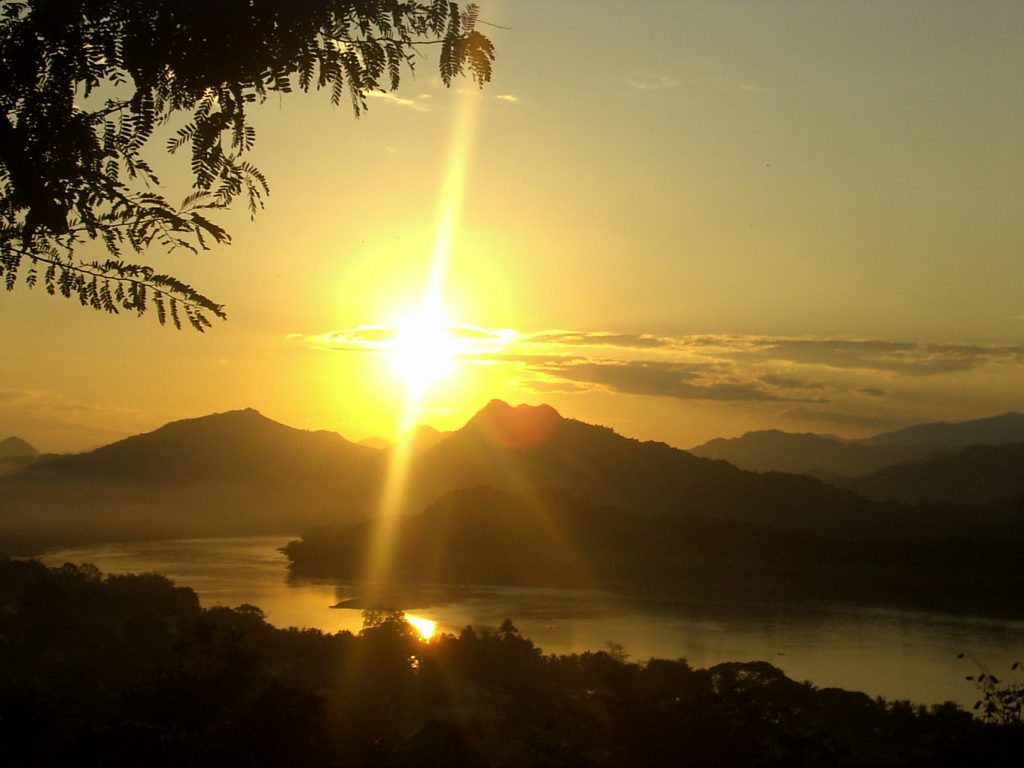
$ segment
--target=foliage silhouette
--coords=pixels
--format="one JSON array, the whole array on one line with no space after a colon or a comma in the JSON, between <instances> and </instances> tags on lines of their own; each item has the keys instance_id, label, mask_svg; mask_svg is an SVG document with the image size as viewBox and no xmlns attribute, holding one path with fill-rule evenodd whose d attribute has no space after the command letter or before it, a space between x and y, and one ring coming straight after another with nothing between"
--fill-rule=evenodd
<instances>
[{"instance_id":1,"label":"foliage silhouette","mask_svg":"<svg viewBox=\"0 0 1024 768\"><path fill-rule=\"evenodd\" d=\"M929 708L795 682L766 662L726 663L701 671L678 659L628 663L616 654L593 652L564 656L545 655L509 621L496 630L466 628L459 635L441 634L428 643L418 640L397 611L372 614L360 635L273 628L255 607L201 609L193 593L156 575L105 577L89 566L48 569L32 561L0 561L0 759L4 764L328 766L484 765L591 766L637 765L766 766L937 766L992 765L1018 757L1024 745L1024 728L984 722L950 704Z\"/></svg>"},{"instance_id":2,"label":"foliage silhouette","mask_svg":"<svg viewBox=\"0 0 1024 768\"><path fill-rule=\"evenodd\" d=\"M964 679L973 682L981 697L974 705L974 709L984 721L994 724L1024 728L1024 682L1019 681L1003 682L971 655L971 659L978 668L977 674L969 675ZM1010 672L1020 676L1021 663L1015 661L1010 668ZM958 658L964 658L965 654L961 653Z\"/></svg>"},{"instance_id":3,"label":"foliage silhouette","mask_svg":"<svg viewBox=\"0 0 1024 768\"><path fill-rule=\"evenodd\" d=\"M9 290L20 282L107 312L155 310L160 322L187 323L200 332L210 326L210 316L225 318L224 307L176 277L127 259L128 254L143 255L149 248L205 250L211 242L225 243L230 235L209 217L242 196L254 216L270 190L265 176L246 159L256 140L248 109L271 94L325 89L334 104L349 100L357 117L366 108L369 91L398 88L404 67L412 68L418 46L438 44L440 76L446 85L466 72L481 86L490 79L494 52L491 41L475 30L478 10L443 1L366 3L349 0L264 1L226 0L212 4L201 0L32 0L25 2L3 1L0 8L0 276ZM187 151L195 189L178 205L159 194L160 181L144 154L157 129L181 117L165 149L172 154ZM78 254L86 241L96 241L107 250L107 260L86 260Z\"/></svg>"}]
</instances>

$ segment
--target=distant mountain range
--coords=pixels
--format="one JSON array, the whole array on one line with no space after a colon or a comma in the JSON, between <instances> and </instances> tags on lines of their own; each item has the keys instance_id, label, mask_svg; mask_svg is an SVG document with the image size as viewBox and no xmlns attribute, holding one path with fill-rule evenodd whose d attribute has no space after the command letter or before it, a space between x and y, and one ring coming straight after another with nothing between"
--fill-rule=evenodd
<instances>
[{"instance_id":1,"label":"distant mountain range","mask_svg":"<svg viewBox=\"0 0 1024 768\"><path fill-rule=\"evenodd\" d=\"M971 506L1014 508L1024 513L1024 442L999 445L974 445L951 455L941 456L928 461L886 467L863 477L833 481L870 499L898 501L913 504L922 502L941 501Z\"/></svg>"},{"instance_id":2,"label":"distant mountain range","mask_svg":"<svg viewBox=\"0 0 1024 768\"><path fill-rule=\"evenodd\" d=\"M608 428L567 419L548 406L516 406L493 400L456 432L429 434L410 454L392 532L390 578L491 583L655 587L766 596L775 588L804 596L901 594L916 605L931 605L934 594L996 604L1024 560L1024 517L1021 513L1024 444L975 447L842 480L842 489L805 475L744 470L722 460L696 456L661 443L625 438ZM331 432L292 429L247 409L180 421L82 454L40 457L0 481L0 550L86 541L307 532L287 549L297 574L357 578L365 567L393 451L355 444ZM805 434L790 442L825 455L836 446ZM854 445L904 457L905 444ZM781 434L761 433L769 441L790 439ZM931 439L934 430L913 433Z\"/></svg>"},{"instance_id":3,"label":"distant mountain range","mask_svg":"<svg viewBox=\"0 0 1024 768\"><path fill-rule=\"evenodd\" d=\"M864 476L863 481L841 480L842 489L800 474L746 471L724 461L697 456L661 443L625 438L610 429L565 418L548 406L516 406L493 400L455 433L421 432L405 481L400 512L416 515L449 491L481 486L516 494L549 490L627 513L665 518L694 517L739 521L805 531L862 532L881 526L912 531L923 513L876 501L986 503L1014 498L1024 473L1021 452L946 454L933 471L947 481L929 479L930 462L917 471ZM85 538L107 538L238 534L268 532L295 533L310 526L346 524L375 516L391 452L355 444L334 433L290 428L248 409L180 421L82 454L43 457L0 481L0 535L30 537L33 533ZM818 436L756 433L742 445L798 443L805 452L829 457L845 450L889 451L888 457L913 455L914 446L849 444ZM928 528L937 534L958 530L966 511L931 510ZM1020 415L1009 414L982 422L985 435L1011 435L1006 426ZM914 434L931 438L942 431L928 425ZM956 435L970 435L964 424L948 425ZM970 483L956 483L953 478L970 475ZM983 520L974 520L980 530L991 526ZM909 439L903 429L895 439Z\"/></svg>"},{"instance_id":4,"label":"distant mountain range","mask_svg":"<svg viewBox=\"0 0 1024 768\"><path fill-rule=\"evenodd\" d=\"M917 460L944 451L939 445L872 445L864 443L844 441L836 438L808 433L796 434L775 430L749 432L738 438L718 438L691 449L693 455L723 460L742 468L760 472L772 471L805 474L821 478L864 475L886 466Z\"/></svg>"},{"instance_id":5,"label":"distant mountain range","mask_svg":"<svg viewBox=\"0 0 1024 768\"><path fill-rule=\"evenodd\" d=\"M353 444L336 434L287 428L250 409L179 421L86 453L48 457L3 480L0 521L26 531L42 523L51 530L77 530L80 535L119 536L121 528L133 535L166 535L172 531L180 535L299 531L309 526L348 522L375 516L390 452ZM656 515L703 514L744 519L768 518L792 525L815 524L826 511L859 511L868 504L849 491L834 488L807 477L749 473L722 462L699 458L664 444L627 439L606 428L563 418L549 406L512 406L494 400L458 431L446 435L414 456L406 479L403 512L417 513L447 491L482 485L515 492L541 488L565 491L595 503L613 505L623 510Z\"/></svg>"},{"instance_id":6,"label":"distant mountain range","mask_svg":"<svg viewBox=\"0 0 1024 768\"><path fill-rule=\"evenodd\" d=\"M972 445L997 445L1024 441L1024 414L1012 412L989 418L954 423L936 422L884 433L859 441L849 441L830 436L811 434L796 434L773 430L749 432L738 438L718 438L691 449L693 455L724 460L744 469L761 472L772 471L806 474L828 480L836 476L855 477L866 475L886 467L940 457Z\"/></svg>"},{"instance_id":7,"label":"distant mountain range","mask_svg":"<svg viewBox=\"0 0 1024 768\"><path fill-rule=\"evenodd\" d=\"M1009 412L992 417L958 422L937 422L918 425L880 434L863 441L872 445L941 445L953 448L960 448L976 445L997 445L1020 442L1024 442L1024 414L1016 412Z\"/></svg>"}]
</instances>

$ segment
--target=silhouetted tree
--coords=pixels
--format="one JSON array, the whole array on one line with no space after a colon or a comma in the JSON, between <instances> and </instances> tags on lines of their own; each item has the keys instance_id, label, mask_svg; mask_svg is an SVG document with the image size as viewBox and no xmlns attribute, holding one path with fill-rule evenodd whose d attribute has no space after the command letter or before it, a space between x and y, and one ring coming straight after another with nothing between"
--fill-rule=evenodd
<instances>
[{"instance_id":1,"label":"silhouetted tree","mask_svg":"<svg viewBox=\"0 0 1024 768\"><path fill-rule=\"evenodd\" d=\"M125 259L125 253L142 254L149 248L198 250L230 238L208 215L242 196L254 216L270 188L263 174L245 158L256 140L247 109L275 92L326 90L335 105L347 97L358 117L371 90L398 88L403 66L412 69L417 46L439 44L439 71L445 85L467 71L481 86L490 79L494 51L490 40L475 30L478 8L446 2L362 2L355 0L165 0L0 0L0 274L7 288L42 283L48 293L78 298L83 305L110 312L155 310L160 322L189 323L200 332L211 324L208 315L225 318L224 308L177 278ZM194 190L178 205L159 193L159 180L143 154L156 128L181 114L190 116L167 140L167 152L188 151ZM80 245L89 240L101 242L110 258L88 262L79 256Z\"/></svg>"}]
</instances>

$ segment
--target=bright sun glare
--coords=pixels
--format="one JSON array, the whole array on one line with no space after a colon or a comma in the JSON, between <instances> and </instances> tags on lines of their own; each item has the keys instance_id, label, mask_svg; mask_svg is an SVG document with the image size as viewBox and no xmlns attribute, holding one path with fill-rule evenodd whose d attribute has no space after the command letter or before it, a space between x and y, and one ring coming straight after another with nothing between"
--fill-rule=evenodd
<instances>
[{"instance_id":1,"label":"bright sun glare","mask_svg":"<svg viewBox=\"0 0 1024 768\"><path fill-rule=\"evenodd\" d=\"M451 323L440 310L423 307L400 319L396 324L396 335L390 352L392 365L411 393L420 394L449 375L454 368L457 351L456 341L451 332Z\"/></svg>"},{"instance_id":2,"label":"bright sun glare","mask_svg":"<svg viewBox=\"0 0 1024 768\"><path fill-rule=\"evenodd\" d=\"M421 636L425 641L430 641L436 630L437 622L433 620L407 613L404 614L405 619Z\"/></svg>"}]
</instances>

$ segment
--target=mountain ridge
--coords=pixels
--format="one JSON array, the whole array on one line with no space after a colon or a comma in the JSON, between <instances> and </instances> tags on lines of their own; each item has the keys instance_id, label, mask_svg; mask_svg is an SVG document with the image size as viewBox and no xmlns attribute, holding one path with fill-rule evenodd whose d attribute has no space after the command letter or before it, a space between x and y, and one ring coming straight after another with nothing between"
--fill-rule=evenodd
<instances>
[{"instance_id":1,"label":"mountain ridge","mask_svg":"<svg viewBox=\"0 0 1024 768\"><path fill-rule=\"evenodd\" d=\"M867 475L887 467L933 459L975 444L1003 444L1024 441L1024 415L1013 411L990 417L959 422L930 422L858 440L845 440L831 436L808 433L792 433L779 430L755 430L734 438L717 438L689 449L694 455L725 460L741 468L759 472L774 471L806 474L847 487L853 487L842 479Z\"/></svg>"},{"instance_id":2,"label":"mountain ridge","mask_svg":"<svg viewBox=\"0 0 1024 768\"><path fill-rule=\"evenodd\" d=\"M352 522L376 516L393 452L361 446L331 432L302 430L274 422L251 408L176 421L83 454L45 457L0 481L0 525L26 531L73 526L90 536L151 535L222 535L271 532L297 533L308 526ZM494 399L456 431L441 435L434 445L410 454L397 512L416 515L445 493L462 488L484 486L511 493L550 491L568 493L589 503L662 518L696 515L810 530L861 531L906 519L906 531L921 521L902 507L867 500L852 487L837 487L800 474L746 471L721 460L697 456L666 444L622 436L610 428L567 418L550 406L516 405ZM958 530L962 513L940 512L935 526L942 530Z\"/></svg>"},{"instance_id":3,"label":"mountain ridge","mask_svg":"<svg viewBox=\"0 0 1024 768\"><path fill-rule=\"evenodd\" d=\"M892 444L919 445L940 443L952 447L967 447L971 445L995 445L1007 443L1024 442L1024 414L1014 410L993 416L956 422L939 421L919 424L867 438L864 442L874 445Z\"/></svg>"}]
</instances>

